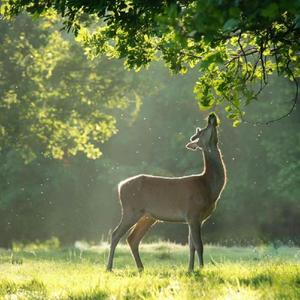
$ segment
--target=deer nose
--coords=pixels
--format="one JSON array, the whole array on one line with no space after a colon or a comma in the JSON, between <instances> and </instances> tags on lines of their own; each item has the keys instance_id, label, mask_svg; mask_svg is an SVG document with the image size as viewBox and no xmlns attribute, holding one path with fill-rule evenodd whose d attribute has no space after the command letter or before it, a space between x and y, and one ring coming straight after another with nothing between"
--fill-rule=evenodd
<instances>
[{"instance_id":1,"label":"deer nose","mask_svg":"<svg viewBox=\"0 0 300 300\"><path fill-rule=\"evenodd\" d=\"M186 146L187 149L195 151L196 150L198 146L196 142L189 142Z\"/></svg>"}]
</instances>

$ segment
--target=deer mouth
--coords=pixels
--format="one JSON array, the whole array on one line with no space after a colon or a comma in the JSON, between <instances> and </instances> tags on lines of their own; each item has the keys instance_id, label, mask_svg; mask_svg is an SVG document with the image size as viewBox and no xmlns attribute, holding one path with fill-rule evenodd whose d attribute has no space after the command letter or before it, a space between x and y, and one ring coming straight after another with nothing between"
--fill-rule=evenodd
<instances>
[{"instance_id":1,"label":"deer mouth","mask_svg":"<svg viewBox=\"0 0 300 300\"><path fill-rule=\"evenodd\" d=\"M197 142L193 141L194 142L189 142L186 146L186 148L193 151L198 150L196 149L200 146L197 145Z\"/></svg>"}]
</instances>

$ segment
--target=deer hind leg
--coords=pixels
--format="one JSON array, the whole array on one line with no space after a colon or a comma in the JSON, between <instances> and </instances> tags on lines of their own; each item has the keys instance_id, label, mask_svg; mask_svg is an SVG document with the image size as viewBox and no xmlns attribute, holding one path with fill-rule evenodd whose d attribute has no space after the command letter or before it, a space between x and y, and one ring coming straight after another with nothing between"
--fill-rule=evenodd
<instances>
[{"instance_id":1,"label":"deer hind leg","mask_svg":"<svg viewBox=\"0 0 300 300\"><path fill-rule=\"evenodd\" d=\"M189 223L189 229L191 233L193 243L198 256L199 262L200 267L203 267L204 263L203 262L203 245L201 233L201 224L197 221L193 221Z\"/></svg>"},{"instance_id":2,"label":"deer hind leg","mask_svg":"<svg viewBox=\"0 0 300 300\"><path fill-rule=\"evenodd\" d=\"M155 224L156 220L149 216L143 216L134 227L128 237L127 240L136 263L136 265L139 270L143 270L143 266L139 253L139 246L140 242L144 236L145 234L153 224Z\"/></svg>"},{"instance_id":3,"label":"deer hind leg","mask_svg":"<svg viewBox=\"0 0 300 300\"><path fill-rule=\"evenodd\" d=\"M189 227L189 248L190 252L189 259L189 266L188 271L191 272L194 270L194 266L195 252L195 248L192 237L191 229Z\"/></svg>"},{"instance_id":4,"label":"deer hind leg","mask_svg":"<svg viewBox=\"0 0 300 300\"><path fill-rule=\"evenodd\" d=\"M132 212L123 212L122 218L119 225L116 227L112 234L110 251L107 266L107 270L111 272L113 265L113 261L115 250L116 247L119 241L134 224L138 221L141 216L140 212L139 214Z\"/></svg>"}]
</instances>

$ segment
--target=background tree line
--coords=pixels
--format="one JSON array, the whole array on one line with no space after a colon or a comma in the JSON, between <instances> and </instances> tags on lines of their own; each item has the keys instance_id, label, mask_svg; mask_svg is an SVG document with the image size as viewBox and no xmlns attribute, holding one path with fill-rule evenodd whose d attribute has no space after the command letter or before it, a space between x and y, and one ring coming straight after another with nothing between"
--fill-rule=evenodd
<instances>
[{"instance_id":1,"label":"background tree line","mask_svg":"<svg viewBox=\"0 0 300 300\"><path fill-rule=\"evenodd\" d=\"M122 62L98 58L92 61L87 60L81 48L65 33L57 31L58 26L55 18L33 21L23 14L11 22L0 21L0 101L1 106L0 203L0 246L9 246L12 241L25 241L49 238L56 235L64 244L80 239L97 241L115 225L119 218L119 206L116 195L116 186L119 180L138 173L145 173L173 176L197 173L202 170L202 156L185 150L185 145L197 126L203 126L206 113L199 112L192 90L199 74L192 71L186 75L171 76L161 63L153 63L147 71L142 71L138 74L123 70ZM206 242L215 242L227 244L282 240L299 243L300 149L300 116L297 110L291 117L267 127L247 125L240 126L239 130L234 129L221 112L220 142L228 172L228 184L215 213L203 230ZM294 91L291 83L273 76L272 90L265 90L260 97L267 99L268 107L264 103L249 107L256 119L270 117L286 110ZM156 227L152 236L185 242L186 228L182 225L164 225ZM274 109L268 110L270 102Z\"/></svg>"}]
</instances>

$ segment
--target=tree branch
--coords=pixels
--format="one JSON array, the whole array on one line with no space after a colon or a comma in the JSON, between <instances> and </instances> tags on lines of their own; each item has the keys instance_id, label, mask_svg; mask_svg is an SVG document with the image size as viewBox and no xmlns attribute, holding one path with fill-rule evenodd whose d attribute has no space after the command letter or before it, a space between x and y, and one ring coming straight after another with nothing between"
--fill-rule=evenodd
<instances>
[{"instance_id":1,"label":"tree branch","mask_svg":"<svg viewBox=\"0 0 300 300\"><path fill-rule=\"evenodd\" d=\"M289 58L286 65L286 70L289 74L291 77L295 86L295 95L293 99L292 100L292 104L289 110L284 114L277 118L272 119L267 121L260 121L254 122L240 118L245 123L247 123L253 125L270 125L270 124L281 120L291 115L295 108L297 104L299 93L299 84L294 74L290 68L289 65L291 62L291 60Z\"/></svg>"}]
</instances>

